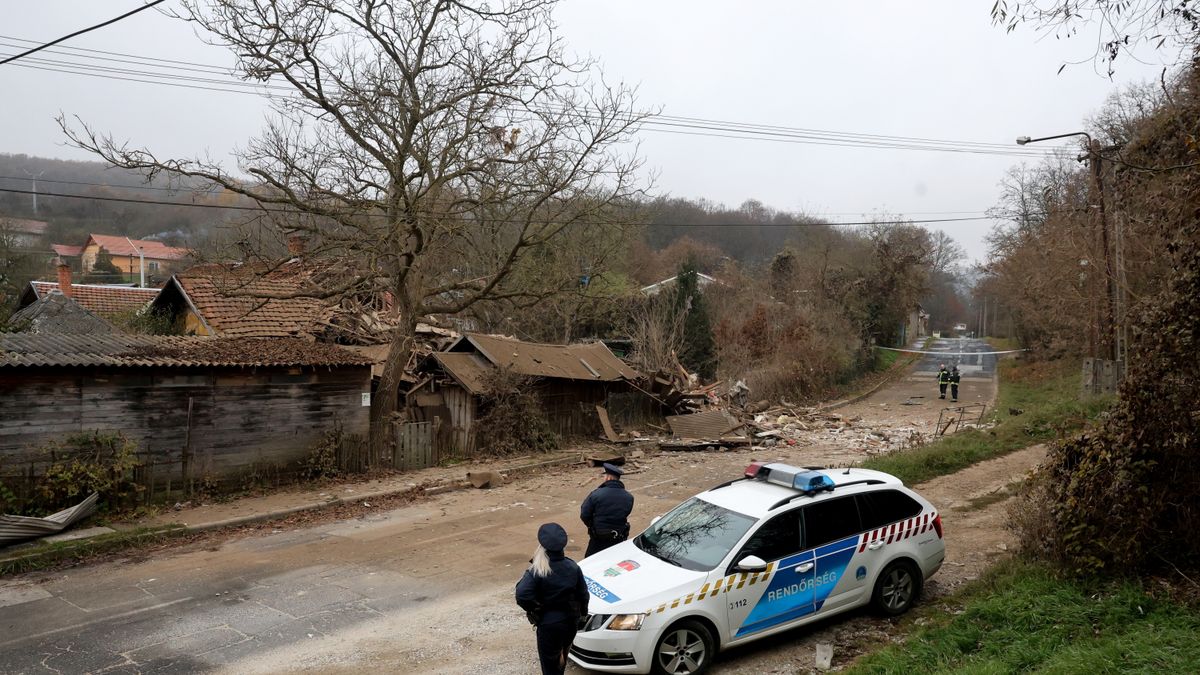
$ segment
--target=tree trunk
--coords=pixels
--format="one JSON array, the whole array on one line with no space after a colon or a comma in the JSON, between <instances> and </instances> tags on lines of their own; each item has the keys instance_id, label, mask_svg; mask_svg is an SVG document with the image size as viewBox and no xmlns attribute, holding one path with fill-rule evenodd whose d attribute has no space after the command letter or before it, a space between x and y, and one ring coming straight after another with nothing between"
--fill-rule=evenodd
<instances>
[{"instance_id":1,"label":"tree trunk","mask_svg":"<svg viewBox=\"0 0 1200 675\"><path fill-rule=\"evenodd\" d=\"M395 330L377 389L372 399L369 419L370 423L369 440L373 460L379 462L385 457L390 457L393 442L392 423L393 414L398 408L399 394L398 390L404 370L415 345L416 320L409 311L405 313L400 324Z\"/></svg>"}]
</instances>

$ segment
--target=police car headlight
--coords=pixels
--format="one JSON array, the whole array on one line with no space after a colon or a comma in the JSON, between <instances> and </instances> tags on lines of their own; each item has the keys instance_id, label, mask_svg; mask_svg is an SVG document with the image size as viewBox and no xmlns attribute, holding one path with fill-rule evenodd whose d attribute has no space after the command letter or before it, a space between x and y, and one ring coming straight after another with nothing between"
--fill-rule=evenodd
<instances>
[{"instance_id":1,"label":"police car headlight","mask_svg":"<svg viewBox=\"0 0 1200 675\"><path fill-rule=\"evenodd\" d=\"M640 630L643 622L647 615L643 613L637 614L621 614L615 615L608 627L609 630L626 630L631 631Z\"/></svg>"}]
</instances>

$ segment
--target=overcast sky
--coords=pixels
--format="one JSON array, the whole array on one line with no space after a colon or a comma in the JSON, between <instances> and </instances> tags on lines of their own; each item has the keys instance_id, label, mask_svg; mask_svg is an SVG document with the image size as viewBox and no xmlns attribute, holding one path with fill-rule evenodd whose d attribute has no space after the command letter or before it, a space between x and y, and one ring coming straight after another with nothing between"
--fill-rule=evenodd
<instances>
[{"instance_id":1,"label":"overcast sky","mask_svg":"<svg viewBox=\"0 0 1200 675\"><path fill-rule=\"evenodd\" d=\"M1075 131L1121 84L1159 78L1160 64L1123 62L1112 81L1095 72L1088 37L1058 40L1023 30L1008 34L990 24L991 1L944 0L916 2L710 2L706 0L564 0L558 12L560 31L573 50L599 58L608 78L639 86L639 103L671 115L844 132L1010 144L1017 135L1041 136ZM778 209L801 210L837 221L855 221L874 214L904 214L921 219L977 216L995 203L999 178L1020 158L990 155L839 147L645 132L641 149L661 194L714 200L732 206L752 197ZM225 157L261 128L266 109L262 98L245 94L201 91L0 65L0 152L89 160L87 154L65 146L53 118L60 111L165 155ZM222 65L232 63L226 51L202 43L188 26L150 10L64 44L71 46ZM0 53L15 54L10 37L44 42L136 7L133 0L8 0L0 5ZM989 222L931 224L952 234L974 258L983 257ZM1088 61L1056 73L1064 61Z\"/></svg>"}]
</instances>

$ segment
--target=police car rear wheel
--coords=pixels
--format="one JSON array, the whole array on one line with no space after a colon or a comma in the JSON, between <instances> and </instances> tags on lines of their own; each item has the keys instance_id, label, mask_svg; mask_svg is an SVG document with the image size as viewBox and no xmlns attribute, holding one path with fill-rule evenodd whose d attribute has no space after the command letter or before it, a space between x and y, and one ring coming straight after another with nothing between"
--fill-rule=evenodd
<instances>
[{"instance_id":1,"label":"police car rear wheel","mask_svg":"<svg viewBox=\"0 0 1200 675\"><path fill-rule=\"evenodd\" d=\"M714 643L710 631L702 623L692 620L686 620L670 626L659 640L655 651L653 672L659 675L698 675L707 669L714 653Z\"/></svg>"},{"instance_id":2,"label":"police car rear wheel","mask_svg":"<svg viewBox=\"0 0 1200 675\"><path fill-rule=\"evenodd\" d=\"M920 591L920 577L916 574L914 566L907 562L901 561L889 565L882 573L876 583L874 594L874 604L878 610L887 615L894 616L906 612L913 604Z\"/></svg>"}]
</instances>

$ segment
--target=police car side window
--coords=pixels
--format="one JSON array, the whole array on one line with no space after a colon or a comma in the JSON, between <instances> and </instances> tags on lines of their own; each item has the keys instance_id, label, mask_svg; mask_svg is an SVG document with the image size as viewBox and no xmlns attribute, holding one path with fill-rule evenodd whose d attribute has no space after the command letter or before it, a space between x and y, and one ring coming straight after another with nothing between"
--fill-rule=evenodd
<instances>
[{"instance_id":1,"label":"police car side window","mask_svg":"<svg viewBox=\"0 0 1200 675\"><path fill-rule=\"evenodd\" d=\"M811 504L804 507L804 538L803 547L807 550L857 534L863 530L860 520L858 509L853 497L845 497Z\"/></svg>"},{"instance_id":2,"label":"police car side window","mask_svg":"<svg viewBox=\"0 0 1200 675\"><path fill-rule=\"evenodd\" d=\"M792 511L781 514L764 523L747 542L734 562L739 561L746 556L755 555L767 562L777 560L800 551L800 511L794 508Z\"/></svg>"},{"instance_id":3,"label":"police car side window","mask_svg":"<svg viewBox=\"0 0 1200 675\"><path fill-rule=\"evenodd\" d=\"M896 490L879 490L858 495L863 521L864 529L871 530L918 515L923 509L921 505L910 497Z\"/></svg>"}]
</instances>

